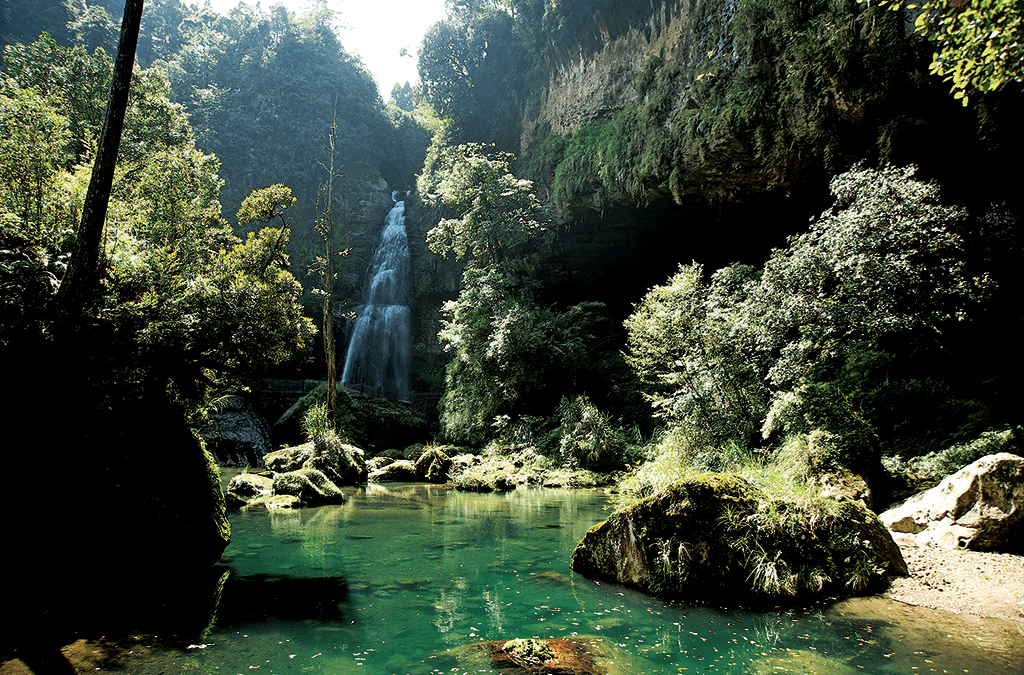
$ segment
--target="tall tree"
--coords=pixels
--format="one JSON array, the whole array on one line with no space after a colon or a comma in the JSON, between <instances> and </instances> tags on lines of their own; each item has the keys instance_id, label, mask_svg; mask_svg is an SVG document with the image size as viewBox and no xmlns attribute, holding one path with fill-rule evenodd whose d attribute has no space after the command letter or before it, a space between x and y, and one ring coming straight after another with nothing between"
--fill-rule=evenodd
<instances>
[{"instance_id":1,"label":"tall tree","mask_svg":"<svg viewBox=\"0 0 1024 675\"><path fill-rule=\"evenodd\" d=\"M86 303L93 292L97 280L104 225L125 118L143 8L144 0L126 0L109 99L96 157L75 244L66 274L55 298L56 308L56 324L59 330L74 329Z\"/></svg>"},{"instance_id":2,"label":"tall tree","mask_svg":"<svg viewBox=\"0 0 1024 675\"><path fill-rule=\"evenodd\" d=\"M335 106L335 113L329 137L330 156L328 170L329 176L323 187L325 203L321 214L316 223L316 228L323 238L325 246L324 256L316 261L322 272L323 282L323 326L325 357L327 364L327 378L328 384L327 403L328 420L334 420L337 404L337 352L334 334L334 274L333 259L335 255L348 256L349 250L334 252L334 187L335 179L340 176L337 169L337 110Z\"/></svg>"}]
</instances>

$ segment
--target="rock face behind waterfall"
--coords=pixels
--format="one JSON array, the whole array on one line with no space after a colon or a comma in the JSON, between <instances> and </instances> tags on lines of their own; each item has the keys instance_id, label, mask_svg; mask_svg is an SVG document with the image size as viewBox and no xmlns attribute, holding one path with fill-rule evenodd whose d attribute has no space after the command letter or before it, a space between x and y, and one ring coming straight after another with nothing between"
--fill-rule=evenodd
<instances>
[{"instance_id":1,"label":"rock face behind waterfall","mask_svg":"<svg viewBox=\"0 0 1024 675\"><path fill-rule=\"evenodd\" d=\"M738 476L710 474L681 482L615 514L589 531L573 553L571 568L587 577L615 582L663 597L727 606L785 602L804 602L871 591L883 586L888 576L905 576L908 570L897 545L877 517L858 502L820 498L799 501L774 499Z\"/></svg>"},{"instance_id":2,"label":"rock face behind waterfall","mask_svg":"<svg viewBox=\"0 0 1024 675\"><path fill-rule=\"evenodd\" d=\"M912 537L917 544L933 545L949 549L1007 550L1024 548L1024 458L1010 453L1000 453L984 457L945 479L935 487L912 497L902 504L881 514L881 521L898 536Z\"/></svg>"},{"instance_id":3,"label":"rock face behind waterfall","mask_svg":"<svg viewBox=\"0 0 1024 675\"><path fill-rule=\"evenodd\" d=\"M410 295L410 254L405 222L405 201L397 201L388 215L375 253L368 269L364 304L357 311L357 317L349 344L342 375L343 384L365 394L405 401L410 400L409 383L409 371L411 336L409 299Z\"/></svg>"}]
</instances>

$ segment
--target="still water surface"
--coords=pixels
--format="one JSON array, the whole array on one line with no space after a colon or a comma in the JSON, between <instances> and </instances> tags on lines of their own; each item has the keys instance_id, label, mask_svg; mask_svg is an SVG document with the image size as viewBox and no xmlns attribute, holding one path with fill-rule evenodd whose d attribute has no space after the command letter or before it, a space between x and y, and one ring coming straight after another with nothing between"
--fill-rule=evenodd
<instances>
[{"instance_id":1,"label":"still water surface","mask_svg":"<svg viewBox=\"0 0 1024 675\"><path fill-rule=\"evenodd\" d=\"M572 549L590 527L608 516L606 495L598 491L523 489L500 495L472 494L425 486L372 487L348 491L349 501L341 506L233 514L232 541L223 558L231 572L219 600L212 629L183 645L146 652L145 661L127 666L139 672L266 675L290 673L382 675L489 672L451 657L451 650L476 641L580 636L599 640L613 655L615 673L971 673L993 675L1024 673L1024 638L1012 624L917 609L878 598L857 599L814 610L751 612L667 605L630 590L586 580L567 569Z\"/></svg>"}]
</instances>

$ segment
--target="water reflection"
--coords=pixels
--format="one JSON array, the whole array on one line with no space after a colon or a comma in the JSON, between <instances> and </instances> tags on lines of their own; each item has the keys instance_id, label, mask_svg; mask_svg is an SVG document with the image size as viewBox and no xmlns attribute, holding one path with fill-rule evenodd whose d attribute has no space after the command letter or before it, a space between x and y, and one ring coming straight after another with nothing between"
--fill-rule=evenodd
<instances>
[{"instance_id":1,"label":"water reflection","mask_svg":"<svg viewBox=\"0 0 1024 675\"><path fill-rule=\"evenodd\" d=\"M118 663L134 674L185 672L354 673L381 675L471 672L476 666L452 657L463 645L519 637L583 639L614 655L614 672L837 673L971 672L998 675L1024 672L1024 640L1010 624L917 609L876 598L846 601L830 608L781 612L728 612L702 607L668 605L628 590L583 579L567 569L572 549L590 527L608 516L604 493L541 489L519 490L504 495L461 493L434 486L375 486L349 491L347 504L310 509L233 514L233 541L223 559L229 571L202 639L136 653ZM119 670L100 664L95 672Z\"/></svg>"}]
</instances>

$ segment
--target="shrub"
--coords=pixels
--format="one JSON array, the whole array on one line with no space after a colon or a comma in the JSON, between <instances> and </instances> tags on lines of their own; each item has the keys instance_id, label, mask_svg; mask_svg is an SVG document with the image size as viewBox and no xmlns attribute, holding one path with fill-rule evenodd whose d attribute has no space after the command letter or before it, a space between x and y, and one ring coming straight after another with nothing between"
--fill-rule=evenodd
<instances>
[{"instance_id":1,"label":"shrub","mask_svg":"<svg viewBox=\"0 0 1024 675\"><path fill-rule=\"evenodd\" d=\"M970 441L950 446L942 450L930 452L922 456L906 460L899 457L888 459L885 463L887 471L894 474L908 473L918 489L925 489L979 459L988 455L1004 452L1020 453L1019 442L1013 428L1000 431L987 431Z\"/></svg>"},{"instance_id":2,"label":"shrub","mask_svg":"<svg viewBox=\"0 0 1024 675\"><path fill-rule=\"evenodd\" d=\"M808 460L806 446L796 442L788 442L773 453L749 450L733 442L718 446L711 444L708 437L697 430L681 425L664 431L656 444L648 446L648 460L619 477L617 485L616 507L621 508L669 487L675 483L709 472L737 474L774 497L808 498L816 494L816 489L808 483Z\"/></svg>"},{"instance_id":3,"label":"shrub","mask_svg":"<svg viewBox=\"0 0 1024 675\"><path fill-rule=\"evenodd\" d=\"M567 467L593 469L622 466L625 440L621 431L614 426L609 416L596 408L586 396L564 397L559 407L561 422L560 453L563 461Z\"/></svg>"}]
</instances>

